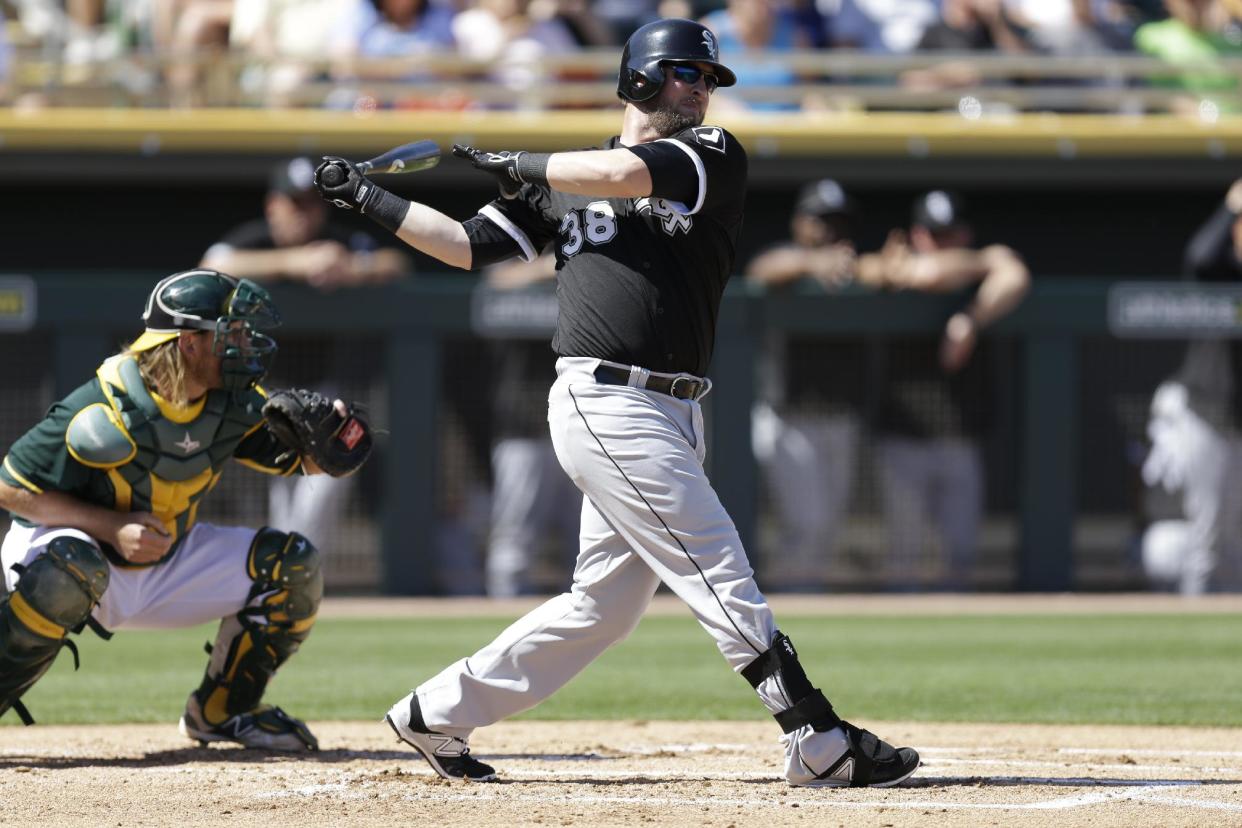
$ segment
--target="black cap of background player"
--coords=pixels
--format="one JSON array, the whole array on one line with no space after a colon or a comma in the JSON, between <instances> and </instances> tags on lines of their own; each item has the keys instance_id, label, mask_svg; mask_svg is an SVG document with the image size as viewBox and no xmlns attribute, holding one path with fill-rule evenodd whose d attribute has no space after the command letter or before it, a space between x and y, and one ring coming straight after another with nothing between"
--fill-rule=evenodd
<instances>
[{"instance_id":1,"label":"black cap of background player","mask_svg":"<svg viewBox=\"0 0 1242 828\"><path fill-rule=\"evenodd\" d=\"M297 157L280 162L272 169L269 179L269 191L295 197L314 191L314 174L315 164L307 157Z\"/></svg>"},{"instance_id":2,"label":"black cap of background player","mask_svg":"<svg viewBox=\"0 0 1242 828\"><path fill-rule=\"evenodd\" d=\"M962 199L958 194L944 190L933 190L918 197L914 202L910 224L915 227L923 227L934 233L968 225L968 220L965 214Z\"/></svg>"},{"instance_id":3,"label":"black cap of background player","mask_svg":"<svg viewBox=\"0 0 1242 828\"><path fill-rule=\"evenodd\" d=\"M855 213L855 206L853 201L837 181L828 178L806 184L800 191L795 204L795 213L824 217L834 215L849 217Z\"/></svg>"}]
</instances>

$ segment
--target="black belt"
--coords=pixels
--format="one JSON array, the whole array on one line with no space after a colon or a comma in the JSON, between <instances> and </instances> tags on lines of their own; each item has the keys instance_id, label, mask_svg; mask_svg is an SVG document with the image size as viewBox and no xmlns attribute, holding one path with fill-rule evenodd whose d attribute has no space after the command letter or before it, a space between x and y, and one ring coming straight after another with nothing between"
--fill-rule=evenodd
<instances>
[{"instance_id":1,"label":"black belt","mask_svg":"<svg viewBox=\"0 0 1242 828\"><path fill-rule=\"evenodd\" d=\"M685 400L697 400L707 388L707 381L687 376L663 376L648 374L645 383L637 387L655 391ZM630 368L601 364L595 369L594 376L599 383L629 386L631 373Z\"/></svg>"}]
</instances>

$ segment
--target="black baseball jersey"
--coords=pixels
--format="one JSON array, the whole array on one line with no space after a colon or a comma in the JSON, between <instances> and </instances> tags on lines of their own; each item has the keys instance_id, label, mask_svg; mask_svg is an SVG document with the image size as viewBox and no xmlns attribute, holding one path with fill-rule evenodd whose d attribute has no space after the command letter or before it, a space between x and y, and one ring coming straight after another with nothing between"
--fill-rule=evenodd
<instances>
[{"instance_id":1,"label":"black baseball jersey","mask_svg":"<svg viewBox=\"0 0 1242 828\"><path fill-rule=\"evenodd\" d=\"M561 356L591 357L641 366L654 371L705 374L711 358L721 295L732 272L742 221L747 171L746 152L731 134L717 126L690 127L674 136L630 147L652 170L654 196L634 199L581 196L554 191L546 186L526 185L514 200L497 199L479 212L511 237L524 257L530 260L551 241L557 264L558 325L551 347ZM614 136L601 149L624 147Z\"/></svg>"}]
</instances>

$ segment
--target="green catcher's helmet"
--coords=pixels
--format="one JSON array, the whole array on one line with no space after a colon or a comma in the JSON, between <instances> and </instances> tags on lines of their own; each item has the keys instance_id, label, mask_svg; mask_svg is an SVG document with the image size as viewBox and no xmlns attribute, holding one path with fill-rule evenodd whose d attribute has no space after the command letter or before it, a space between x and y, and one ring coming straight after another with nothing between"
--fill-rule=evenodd
<instances>
[{"instance_id":1,"label":"green catcher's helmet","mask_svg":"<svg viewBox=\"0 0 1242 828\"><path fill-rule=\"evenodd\" d=\"M264 288L247 279L240 279L213 270L196 269L177 273L161 280L150 293L142 317L147 330L130 346L130 351L143 351L173 339L183 330L205 330L214 332L213 350L221 359L225 390L240 392L252 388L268 371L277 349L276 341L263 331L280 325L280 318L270 295Z\"/></svg>"}]
</instances>

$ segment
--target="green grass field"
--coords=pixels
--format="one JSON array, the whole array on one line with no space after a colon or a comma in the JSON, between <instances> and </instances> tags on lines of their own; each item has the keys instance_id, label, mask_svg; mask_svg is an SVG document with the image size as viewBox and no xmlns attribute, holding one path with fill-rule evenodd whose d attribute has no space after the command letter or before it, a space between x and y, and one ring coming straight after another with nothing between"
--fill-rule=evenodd
<instances>
[{"instance_id":1,"label":"green grass field","mask_svg":"<svg viewBox=\"0 0 1242 828\"><path fill-rule=\"evenodd\" d=\"M843 715L858 719L1242 726L1242 617L1223 615L1128 615L828 617L790 616L781 619L811 677ZM473 652L507 624L504 619L325 619L273 683L268 699L309 720L379 719L393 701L449 663ZM541 719L762 719L767 715L742 678L731 674L707 636L690 617L647 617L631 638L607 653L553 697L524 716ZM207 661L201 645L214 636L214 626L181 631L121 633L107 643L88 633L78 637L83 664L76 675L68 652L24 699L38 721L46 723L171 722L179 716L187 692L197 684ZM0 724L20 723L10 712Z\"/></svg>"}]
</instances>

